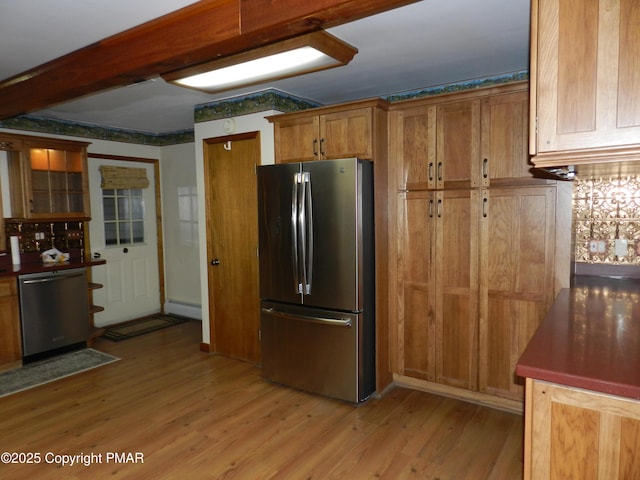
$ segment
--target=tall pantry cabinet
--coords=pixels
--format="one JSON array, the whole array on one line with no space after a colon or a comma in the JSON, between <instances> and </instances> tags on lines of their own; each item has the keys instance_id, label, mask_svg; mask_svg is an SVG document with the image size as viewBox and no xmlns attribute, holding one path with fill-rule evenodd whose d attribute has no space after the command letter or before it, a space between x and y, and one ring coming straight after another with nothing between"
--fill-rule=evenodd
<instances>
[{"instance_id":1,"label":"tall pantry cabinet","mask_svg":"<svg viewBox=\"0 0 640 480\"><path fill-rule=\"evenodd\" d=\"M393 105L390 114L390 156L395 187L391 202L397 226L391 237L396 248L392 273L391 297L395 299L396 337L391 340L397 346L392 367L395 381L429 389L454 388L459 391L505 399L505 406L515 408L522 400L522 387L515 375L515 363L543 317L554 296L554 264L556 233L556 181L533 178L527 154L528 92L526 83L402 102Z\"/></svg>"}]
</instances>

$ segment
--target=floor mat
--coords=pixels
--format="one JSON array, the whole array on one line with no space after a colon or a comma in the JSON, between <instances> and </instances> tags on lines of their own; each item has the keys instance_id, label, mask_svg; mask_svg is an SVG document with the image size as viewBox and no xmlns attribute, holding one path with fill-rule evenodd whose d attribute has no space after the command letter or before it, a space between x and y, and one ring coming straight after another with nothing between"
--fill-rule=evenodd
<instances>
[{"instance_id":1,"label":"floor mat","mask_svg":"<svg viewBox=\"0 0 640 480\"><path fill-rule=\"evenodd\" d=\"M159 315L132 321L108 327L100 337L115 342L117 342L145 334L189 321L189 319L170 315L160 314Z\"/></svg>"},{"instance_id":2,"label":"floor mat","mask_svg":"<svg viewBox=\"0 0 640 480\"><path fill-rule=\"evenodd\" d=\"M60 379L119 360L119 358L93 349L86 349L78 350L28 364L18 368L0 373L0 397L2 397Z\"/></svg>"}]
</instances>

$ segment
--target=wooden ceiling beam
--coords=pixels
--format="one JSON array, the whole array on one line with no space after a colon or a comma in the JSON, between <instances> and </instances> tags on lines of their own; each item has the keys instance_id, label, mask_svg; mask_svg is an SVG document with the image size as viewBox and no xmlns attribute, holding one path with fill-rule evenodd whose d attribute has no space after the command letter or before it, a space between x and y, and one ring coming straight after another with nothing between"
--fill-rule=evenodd
<instances>
[{"instance_id":1,"label":"wooden ceiling beam","mask_svg":"<svg viewBox=\"0 0 640 480\"><path fill-rule=\"evenodd\" d=\"M0 82L0 120L46 108L50 106L109 89L125 86L220 57L237 53L322 28L329 28L411 3L417 0L286 0L203 0L182 9L105 39Z\"/></svg>"}]
</instances>

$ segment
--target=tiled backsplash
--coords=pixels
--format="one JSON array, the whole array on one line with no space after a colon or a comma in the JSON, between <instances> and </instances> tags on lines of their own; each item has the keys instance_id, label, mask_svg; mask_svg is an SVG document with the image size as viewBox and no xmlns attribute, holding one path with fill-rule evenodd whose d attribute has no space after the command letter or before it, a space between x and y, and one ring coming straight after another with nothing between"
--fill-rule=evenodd
<instances>
[{"instance_id":1,"label":"tiled backsplash","mask_svg":"<svg viewBox=\"0 0 640 480\"><path fill-rule=\"evenodd\" d=\"M63 252L68 252L71 250L84 250L84 235L83 222L41 222L37 223L32 221L28 222L14 219L5 219L5 231L7 242L7 247L10 243L8 239L12 236L18 236L20 245L21 253L32 253L41 252L52 248L56 248Z\"/></svg>"},{"instance_id":2,"label":"tiled backsplash","mask_svg":"<svg viewBox=\"0 0 640 480\"><path fill-rule=\"evenodd\" d=\"M573 191L573 212L575 261L579 262L621 265L640 265L640 174L617 177L605 177L575 180Z\"/></svg>"}]
</instances>

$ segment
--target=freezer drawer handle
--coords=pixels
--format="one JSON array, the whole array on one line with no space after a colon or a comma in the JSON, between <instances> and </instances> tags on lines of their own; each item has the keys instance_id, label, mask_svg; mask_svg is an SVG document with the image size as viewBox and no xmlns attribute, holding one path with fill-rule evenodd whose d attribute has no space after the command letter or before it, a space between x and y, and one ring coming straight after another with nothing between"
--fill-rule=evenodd
<instances>
[{"instance_id":1,"label":"freezer drawer handle","mask_svg":"<svg viewBox=\"0 0 640 480\"><path fill-rule=\"evenodd\" d=\"M335 319L329 318L317 317L302 315L295 315L289 314L275 310L272 308L262 308L261 311L267 314L289 319L300 320L308 322L335 326L346 327L352 327L352 320L348 318Z\"/></svg>"}]
</instances>

